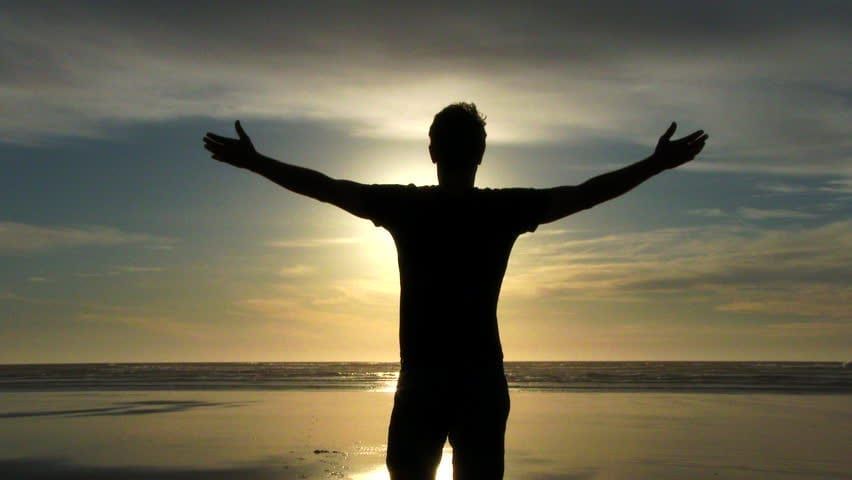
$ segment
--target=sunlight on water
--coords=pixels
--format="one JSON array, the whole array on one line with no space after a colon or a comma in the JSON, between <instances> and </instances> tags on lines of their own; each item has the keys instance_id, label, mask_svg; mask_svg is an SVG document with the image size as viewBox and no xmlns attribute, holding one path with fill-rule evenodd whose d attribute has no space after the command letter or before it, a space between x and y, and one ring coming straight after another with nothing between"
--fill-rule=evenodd
<instances>
[{"instance_id":1,"label":"sunlight on water","mask_svg":"<svg viewBox=\"0 0 852 480\"><path fill-rule=\"evenodd\" d=\"M451 449L444 449L442 453L442 457L436 473L435 480L452 480L452 453ZM383 465L364 473L352 475L352 480L389 480L389 475L386 467Z\"/></svg>"},{"instance_id":2,"label":"sunlight on water","mask_svg":"<svg viewBox=\"0 0 852 480\"><path fill-rule=\"evenodd\" d=\"M375 391L380 392L391 393L395 393L399 376L399 372L394 372L391 376L381 381L380 386L376 387Z\"/></svg>"}]
</instances>

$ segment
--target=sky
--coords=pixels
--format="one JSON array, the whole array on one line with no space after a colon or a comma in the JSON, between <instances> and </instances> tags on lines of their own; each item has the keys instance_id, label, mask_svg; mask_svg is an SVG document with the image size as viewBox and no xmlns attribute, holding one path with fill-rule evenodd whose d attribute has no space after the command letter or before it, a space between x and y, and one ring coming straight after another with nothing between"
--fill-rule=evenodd
<instances>
[{"instance_id":1,"label":"sky","mask_svg":"<svg viewBox=\"0 0 852 480\"><path fill-rule=\"evenodd\" d=\"M3 2L0 26L0 363L64 362L397 360L398 274L392 238L370 222L287 191L259 177L209 159L200 141L207 130L233 137L233 121L239 118L260 152L286 162L364 183L435 184L426 135L433 115L450 102L471 100L487 115L488 146L476 183L481 187L572 185L646 157L671 121L679 122L677 137L700 128L711 134L705 150L693 163L655 177L626 195L519 237L510 260L498 310L505 360L851 360L852 348L852 5L848 2L679 2L428 3L278 2L67 2L48 4Z\"/></svg>"}]
</instances>

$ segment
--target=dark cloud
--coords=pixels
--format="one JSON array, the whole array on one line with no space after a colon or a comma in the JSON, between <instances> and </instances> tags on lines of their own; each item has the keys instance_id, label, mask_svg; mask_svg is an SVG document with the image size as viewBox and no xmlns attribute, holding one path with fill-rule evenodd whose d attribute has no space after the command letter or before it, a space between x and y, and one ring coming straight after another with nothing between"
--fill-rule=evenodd
<instances>
[{"instance_id":1,"label":"dark cloud","mask_svg":"<svg viewBox=\"0 0 852 480\"><path fill-rule=\"evenodd\" d=\"M296 118L350 123L354 133L388 137L419 137L424 123L442 104L465 97L481 101L494 120L490 140L578 143L591 135L648 143L648 124L663 125L673 118L688 119L713 132L713 150L707 168L795 173L849 173L852 150L848 142L852 93L850 64L852 4L845 2L693 2L497 3L390 3L386 4L181 2L109 3L67 2L53 5L11 4L0 22L0 95L8 115L0 123L0 138L27 142L49 134L91 135L114 121L158 121L187 116Z\"/></svg>"},{"instance_id":2,"label":"dark cloud","mask_svg":"<svg viewBox=\"0 0 852 480\"><path fill-rule=\"evenodd\" d=\"M110 33L120 38L146 38L154 45L176 49L202 50L217 46L227 49L251 48L243 53L276 55L285 52L328 53L340 50L349 51L374 47L401 60L426 57L499 58L519 56L533 62L544 59L587 58L630 56L639 51L672 51L692 55L718 48L745 47L766 40L789 39L792 43L801 32L848 35L848 21L852 14L849 2L767 2L665 2L596 2L592 4L557 2L540 2L525 5L514 2L393 2L367 5L332 2L291 3L271 2L182 2L178 7L172 2L114 2L110 3L70 2L50 6L21 3L6 8L12 15L35 25L65 25L54 32L88 31L86 41L96 41L101 33Z\"/></svg>"}]
</instances>

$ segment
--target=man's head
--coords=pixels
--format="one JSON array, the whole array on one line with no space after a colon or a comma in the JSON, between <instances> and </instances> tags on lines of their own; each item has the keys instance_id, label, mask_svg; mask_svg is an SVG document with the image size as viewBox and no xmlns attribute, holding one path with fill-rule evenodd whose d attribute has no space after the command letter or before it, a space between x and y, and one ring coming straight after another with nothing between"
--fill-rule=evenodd
<instances>
[{"instance_id":1,"label":"man's head","mask_svg":"<svg viewBox=\"0 0 852 480\"><path fill-rule=\"evenodd\" d=\"M435 115L434 119L429 131L430 143L429 150L432 160L438 167L439 182L443 185L447 184L468 183L472 186L477 167L481 162L485 148L485 117L479 113L476 107L473 103L460 102L449 105Z\"/></svg>"}]
</instances>

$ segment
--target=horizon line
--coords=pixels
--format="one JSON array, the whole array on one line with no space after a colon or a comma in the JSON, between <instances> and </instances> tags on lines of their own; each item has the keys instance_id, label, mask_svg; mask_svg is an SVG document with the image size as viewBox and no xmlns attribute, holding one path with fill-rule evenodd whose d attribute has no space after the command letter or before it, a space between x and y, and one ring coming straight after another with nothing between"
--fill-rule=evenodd
<instances>
[{"instance_id":1,"label":"horizon line","mask_svg":"<svg viewBox=\"0 0 852 480\"><path fill-rule=\"evenodd\" d=\"M262 361L224 361L105 361L71 362L22 362L10 363L0 362L0 367L13 366L37 366L82 365L101 365L182 364L207 364L211 365L224 364L400 364L400 361L334 360ZM758 359L744 360L740 359L732 360L714 360L710 359L698 360L643 360L636 359L632 360L520 360L504 361L503 364L534 363L835 363L846 364L852 362L852 360L820 360L816 359L808 360Z\"/></svg>"}]
</instances>

